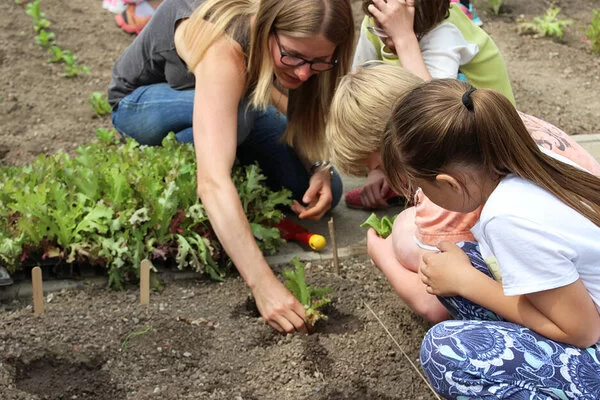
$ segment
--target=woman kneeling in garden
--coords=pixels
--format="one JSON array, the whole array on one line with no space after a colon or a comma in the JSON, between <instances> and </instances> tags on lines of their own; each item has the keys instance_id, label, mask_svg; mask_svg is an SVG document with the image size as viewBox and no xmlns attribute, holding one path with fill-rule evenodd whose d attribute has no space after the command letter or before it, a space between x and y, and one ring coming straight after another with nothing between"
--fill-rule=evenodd
<instances>
[{"instance_id":1,"label":"woman kneeling in garden","mask_svg":"<svg viewBox=\"0 0 600 400\"><path fill-rule=\"evenodd\" d=\"M256 244L231 177L231 170L236 157L244 164L257 161L267 177L267 183L272 190L290 189L295 200L291 209L302 218L319 219L340 200L342 189L341 178L322 160L326 151L323 137L325 118L338 78L348 71L351 60L354 32L352 11L348 0L165 0L145 28L114 65L109 97L113 110L113 124L121 134L148 145L158 145L169 132L174 131L179 142L195 142L199 196L206 209L213 229L242 276L251 288L261 315L279 332L306 331L304 308L274 276ZM287 112L287 118L271 105Z\"/></svg>"}]
</instances>

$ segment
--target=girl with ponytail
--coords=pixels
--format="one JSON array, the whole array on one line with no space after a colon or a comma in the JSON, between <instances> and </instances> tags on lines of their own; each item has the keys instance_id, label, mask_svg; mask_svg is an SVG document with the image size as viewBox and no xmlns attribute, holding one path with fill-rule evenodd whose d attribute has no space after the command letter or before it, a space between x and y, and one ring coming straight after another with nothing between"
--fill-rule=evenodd
<instances>
[{"instance_id":1,"label":"girl with ponytail","mask_svg":"<svg viewBox=\"0 0 600 400\"><path fill-rule=\"evenodd\" d=\"M417 86L397 103L383 139L382 152L383 163L392 188L409 194L418 188L435 204L451 211L468 213L481 208L481 216L472 231L477 242L463 243L461 247L446 241L437 244L438 252L424 255L419 272L428 292L437 296L455 319L438 323L426 335L421 350L421 363L434 388L446 398L566 399L599 398L600 392L600 179L566 159L538 147L525 127L519 114L504 96L492 90L474 89L466 83L453 80L437 80Z\"/></svg>"}]
</instances>

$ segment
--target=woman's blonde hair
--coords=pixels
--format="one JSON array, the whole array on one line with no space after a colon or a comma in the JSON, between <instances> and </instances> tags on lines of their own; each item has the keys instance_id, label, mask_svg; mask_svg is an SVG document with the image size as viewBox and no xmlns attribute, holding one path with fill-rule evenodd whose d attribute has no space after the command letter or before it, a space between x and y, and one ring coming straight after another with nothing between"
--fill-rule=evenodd
<instances>
[{"instance_id":1,"label":"woman's blonde hair","mask_svg":"<svg viewBox=\"0 0 600 400\"><path fill-rule=\"evenodd\" d=\"M392 188L401 189L407 182L410 187L416 178L434 180L437 174L448 173L451 167L459 165L474 167L492 176L496 175L502 177L511 173L528 180L545 189L600 227L600 178L550 157L541 151L525 127L517 111L504 95L489 89L473 89L469 84L455 80L444 79L431 81L418 86L405 96L395 107L383 141L382 154L385 169Z\"/></svg>"},{"instance_id":2,"label":"woman's blonde hair","mask_svg":"<svg viewBox=\"0 0 600 400\"><path fill-rule=\"evenodd\" d=\"M325 121L338 78L346 74L350 69L354 42L354 25L352 11L349 0L206 0L191 16L184 35L186 43L194 53L188 67L193 70L200 61L213 42L225 32L232 38L244 38L244 29L248 29L247 21L250 16L255 15L255 23L249 33L249 47L246 55L247 61L247 92L252 106L265 109L270 101L274 69L269 43L269 36L274 32L293 37L308 37L321 34L336 46L334 57L338 62L332 70L313 75L297 89L289 91L288 112L288 124L284 139L287 144L297 149L301 156L310 161L323 159L326 154L324 139ZM212 24L204 23L205 19Z\"/></svg>"},{"instance_id":3,"label":"woman's blonde hair","mask_svg":"<svg viewBox=\"0 0 600 400\"><path fill-rule=\"evenodd\" d=\"M378 62L370 62L360 67L340 80L332 101L326 131L326 136L331 160L338 169L346 174L360 176L365 174L366 168L366 160L371 154L380 150L386 125L392 114L393 105L399 98L421 82L421 79L400 67Z\"/></svg>"}]
</instances>

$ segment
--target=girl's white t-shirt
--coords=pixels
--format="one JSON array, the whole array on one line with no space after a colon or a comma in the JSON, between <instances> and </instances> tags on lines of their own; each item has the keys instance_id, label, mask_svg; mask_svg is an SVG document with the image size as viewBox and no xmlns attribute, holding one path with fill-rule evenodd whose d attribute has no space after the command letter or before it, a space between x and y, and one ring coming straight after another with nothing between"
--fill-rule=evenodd
<instances>
[{"instance_id":1,"label":"girl's white t-shirt","mask_svg":"<svg viewBox=\"0 0 600 400\"><path fill-rule=\"evenodd\" d=\"M582 280L595 304L600 312L600 228L544 189L526 180L511 174L502 180L490 196L482 209L480 221L471 229L480 246L481 254L497 280L502 282L505 295L520 295L558 288L572 283L578 279Z\"/></svg>"}]
</instances>

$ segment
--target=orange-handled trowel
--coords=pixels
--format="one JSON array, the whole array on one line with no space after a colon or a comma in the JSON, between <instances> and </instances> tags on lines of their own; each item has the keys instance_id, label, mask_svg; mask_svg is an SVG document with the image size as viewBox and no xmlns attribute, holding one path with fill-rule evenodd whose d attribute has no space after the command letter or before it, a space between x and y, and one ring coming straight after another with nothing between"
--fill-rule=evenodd
<instances>
[{"instance_id":1,"label":"orange-handled trowel","mask_svg":"<svg viewBox=\"0 0 600 400\"><path fill-rule=\"evenodd\" d=\"M326 244L326 240L324 236L318 234L310 233L307 229L296 223L284 217L277 223L274 226L280 230L282 238L289 241L290 240L297 241L307 245L314 250L319 251L325 248Z\"/></svg>"}]
</instances>

